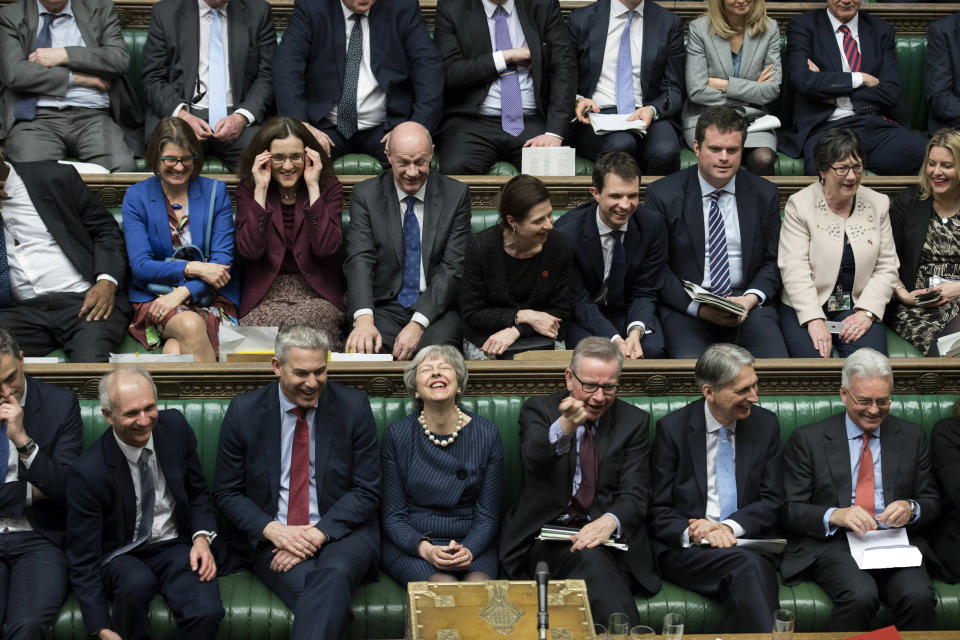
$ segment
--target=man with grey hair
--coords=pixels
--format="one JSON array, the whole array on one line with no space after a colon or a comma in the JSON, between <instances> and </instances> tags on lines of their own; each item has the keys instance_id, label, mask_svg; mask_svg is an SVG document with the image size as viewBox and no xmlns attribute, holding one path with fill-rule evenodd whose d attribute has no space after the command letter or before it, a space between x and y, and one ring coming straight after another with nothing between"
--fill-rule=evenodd
<instances>
[{"instance_id":1,"label":"man with grey hair","mask_svg":"<svg viewBox=\"0 0 960 640\"><path fill-rule=\"evenodd\" d=\"M500 546L500 561L511 579L530 578L538 561L548 562L553 578L585 579L594 619L605 620L614 612L627 613L633 626L641 623L631 589L636 584L650 594L658 592L661 584L655 570L645 527L649 496L649 414L616 398L623 358L620 348L607 338L591 337L579 341L566 372L566 388L549 396L529 398L519 417L523 465L527 472L522 493L503 524ZM570 542L534 540L544 525L569 527L571 533ZM614 550L603 545L610 537L630 545L627 551Z\"/></svg>"},{"instance_id":2,"label":"man with grey hair","mask_svg":"<svg viewBox=\"0 0 960 640\"><path fill-rule=\"evenodd\" d=\"M68 563L63 550L66 526L66 478L70 468L80 453L82 442L82 425L77 397L68 390L42 382L24 374L23 355L13 335L5 329L0 329L0 515L0 625L7 640L39 639L44 637L67 593L68 585Z\"/></svg>"},{"instance_id":3,"label":"man with grey hair","mask_svg":"<svg viewBox=\"0 0 960 640\"><path fill-rule=\"evenodd\" d=\"M378 527L380 464L376 426L367 396L358 390L327 381L327 338L321 330L309 325L286 325L279 330L272 362L278 381L239 396L230 403L221 428L216 468L214 497L217 506L242 534L234 551L253 564L253 571L294 613L292 640L337 638L348 622L351 591L375 564L380 549Z\"/></svg>"},{"instance_id":4,"label":"man with grey hair","mask_svg":"<svg viewBox=\"0 0 960 640\"><path fill-rule=\"evenodd\" d=\"M169 638L214 639L224 614L216 580L217 566L210 546L216 535L216 521L198 455L196 437L180 410L158 410L155 384L147 371L139 367L126 367L105 375L100 382L101 412L111 427L78 458L68 483L68 550L73 588L80 605L86 633L104 640L147 638L152 635L148 611L155 593L162 594L177 620L177 627Z\"/></svg>"},{"instance_id":5,"label":"man with grey hair","mask_svg":"<svg viewBox=\"0 0 960 640\"><path fill-rule=\"evenodd\" d=\"M785 507L782 522L789 535L780 568L784 583L790 585L805 579L814 579L834 601L828 628L833 631L866 631L882 600L891 610L900 629L934 629L936 598L927 569L938 574L944 570L920 532L938 519L941 507L932 471L929 446L922 426L889 415L893 380L889 359L873 349L863 348L848 357L843 366L840 393L846 412L794 429L783 453ZM924 560L922 566L879 570L860 570L849 552L846 532L863 533L880 528L908 528L910 542L921 550Z\"/></svg>"},{"instance_id":6,"label":"man with grey hair","mask_svg":"<svg viewBox=\"0 0 960 640\"><path fill-rule=\"evenodd\" d=\"M662 576L673 583L721 601L724 609L717 632L736 633L769 632L773 613L779 606L775 556L771 553L739 545L741 539L772 538L782 500L779 459L780 431L777 415L754 405L758 400L758 380L750 352L733 344L717 343L707 348L697 361L694 377L704 397L667 415L657 423L653 449L653 493L651 516L654 549Z\"/></svg>"}]
</instances>

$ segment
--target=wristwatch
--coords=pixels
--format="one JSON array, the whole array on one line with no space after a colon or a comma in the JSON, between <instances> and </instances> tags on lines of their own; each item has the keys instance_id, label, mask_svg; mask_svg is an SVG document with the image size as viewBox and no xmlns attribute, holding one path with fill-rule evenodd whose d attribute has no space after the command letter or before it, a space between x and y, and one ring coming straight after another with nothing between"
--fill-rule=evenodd
<instances>
[{"instance_id":1,"label":"wristwatch","mask_svg":"<svg viewBox=\"0 0 960 640\"><path fill-rule=\"evenodd\" d=\"M871 320L872 322L877 320L877 316L872 312L868 310L864 309L857 309L857 311L861 311L865 314L867 318Z\"/></svg>"},{"instance_id":2,"label":"wristwatch","mask_svg":"<svg viewBox=\"0 0 960 640\"><path fill-rule=\"evenodd\" d=\"M22 446L15 447L20 455L30 456L37 447L37 446L33 439L28 439L26 443Z\"/></svg>"}]
</instances>

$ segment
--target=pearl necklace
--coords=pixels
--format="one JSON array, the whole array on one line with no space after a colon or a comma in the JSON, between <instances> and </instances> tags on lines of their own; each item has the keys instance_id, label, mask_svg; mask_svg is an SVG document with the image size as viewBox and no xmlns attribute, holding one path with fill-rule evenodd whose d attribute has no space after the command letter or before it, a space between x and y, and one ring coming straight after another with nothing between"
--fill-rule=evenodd
<instances>
[{"instance_id":1,"label":"pearl necklace","mask_svg":"<svg viewBox=\"0 0 960 640\"><path fill-rule=\"evenodd\" d=\"M464 418L462 413L458 406L457 410L458 418L455 431L445 439L441 439L432 433L426 423L423 413L418 416L418 422L422 425L425 436L434 444L439 447L444 448L448 446L454 442L464 425Z\"/></svg>"}]
</instances>

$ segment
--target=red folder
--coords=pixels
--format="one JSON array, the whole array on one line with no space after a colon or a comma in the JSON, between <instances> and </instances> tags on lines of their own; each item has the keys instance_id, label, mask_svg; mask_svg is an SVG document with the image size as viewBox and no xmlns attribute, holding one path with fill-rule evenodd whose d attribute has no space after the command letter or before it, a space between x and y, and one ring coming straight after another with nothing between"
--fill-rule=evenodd
<instances>
[{"instance_id":1,"label":"red folder","mask_svg":"<svg viewBox=\"0 0 960 640\"><path fill-rule=\"evenodd\" d=\"M847 638L846 640L902 640L902 638L894 625Z\"/></svg>"}]
</instances>

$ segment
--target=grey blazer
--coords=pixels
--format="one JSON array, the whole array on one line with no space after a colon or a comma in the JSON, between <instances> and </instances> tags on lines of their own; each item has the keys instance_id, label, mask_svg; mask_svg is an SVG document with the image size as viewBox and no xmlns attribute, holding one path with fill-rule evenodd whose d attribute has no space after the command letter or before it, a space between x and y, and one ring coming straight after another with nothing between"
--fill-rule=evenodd
<instances>
[{"instance_id":1,"label":"grey blazer","mask_svg":"<svg viewBox=\"0 0 960 640\"><path fill-rule=\"evenodd\" d=\"M683 106L681 120L687 144L692 148L696 124L702 111L709 106L724 105L744 108L746 116L751 119L770 113L766 106L779 96L782 77L779 30L776 21L768 18L766 31L756 37L745 34L741 57L740 75L734 76L729 41L715 34L708 33L709 19L704 15L690 22L685 67L687 98ZM774 131L748 135L748 146L767 146L776 150L776 136ZM726 94L706 85L709 77L725 78L730 81ZM761 83L756 81L763 69L770 64L774 64L775 80Z\"/></svg>"}]
</instances>

